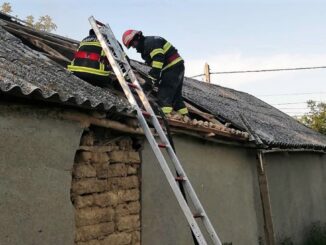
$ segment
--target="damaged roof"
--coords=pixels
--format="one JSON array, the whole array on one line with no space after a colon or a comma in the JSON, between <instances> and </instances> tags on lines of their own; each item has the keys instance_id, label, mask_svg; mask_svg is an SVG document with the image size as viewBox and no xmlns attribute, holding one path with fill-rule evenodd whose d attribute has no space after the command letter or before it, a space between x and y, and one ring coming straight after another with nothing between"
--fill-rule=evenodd
<instances>
[{"instance_id":1,"label":"damaged roof","mask_svg":"<svg viewBox=\"0 0 326 245\"><path fill-rule=\"evenodd\" d=\"M30 48L23 43L22 40L14 36L4 29L2 27L0 22L0 92L38 99L86 108L109 111L127 112L131 110L129 103L125 98L117 96L108 90L93 86L71 74L71 73L44 55Z\"/></svg>"},{"instance_id":2,"label":"damaged roof","mask_svg":"<svg viewBox=\"0 0 326 245\"><path fill-rule=\"evenodd\" d=\"M309 148L326 149L326 136L312 130L297 121L293 118L261 100L249 94L220 86L197 81L193 79L186 79L183 94L185 98L204 108L216 116L224 118L241 127L247 129L257 136L268 146L291 147L300 147Z\"/></svg>"},{"instance_id":3,"label":"damaged roof","mask_svg":"<svg viewBox=\"0 0 326 245\"><path fill-rule=\"evenodd\" d=\"M188 101L207 111L223 121L230 122L236 126L245 130L255 136L257 142L261 141L267 146L271 147L292 148L302 148L326 150L326 136L323 135L303 125L293 118L261 100L249 94L224 87L199 81L194 79L185 78L183 89L183 97ZM133 66L145 73L149 71L150 68L138 62L133 62Z\"/></svg>"},{"instance_id":4,"label":"damaged roof","mask_svg":"<svg viewBox=\"0 0 326 245\"><path fill-rule=\"evenodd\" d=\"M77 42L54 34L50 36L46 33L37 33L41 35L35 37L36 31L31 28L28 32L24 32L22 36L27 35L34 44L44 52L43 54L28 47L18 38L3 29L1 25L8 29L8 15L2 23L0 14L0 92L23 96L30 98L44 100L81 107L100 110L130 111L131 109L127 100L114 94L109 90L93 86L74 76L63 67L46 57L45 54L57 61L65 61L70 59ZM320 149L326 151L326 137L308 128L274 107L249 94L220 86L201 82L193 79L185 78L183 90L183 96L189 102L203 110L210 113L223 122L228 122L254 136L257 144L269 147ZM150 68L139 62L132 61L132 67L141 73L148 73ZM17 23L9 22L13 26L9 27L11 33L19 34L17 30ZM39 46L37 40L46 43L47 47ZM21 26L25 31L29 27ZM226 129L228 133L232 129Z\"/></svg>"}]
</instances>

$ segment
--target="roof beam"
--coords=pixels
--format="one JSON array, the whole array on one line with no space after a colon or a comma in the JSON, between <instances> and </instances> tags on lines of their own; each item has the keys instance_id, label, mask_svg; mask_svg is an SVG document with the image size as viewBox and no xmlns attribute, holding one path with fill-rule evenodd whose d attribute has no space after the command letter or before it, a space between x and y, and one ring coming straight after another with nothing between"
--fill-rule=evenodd
<instances>
[{"instance_id":1,"label":"roof beam","mask_svg":"<svg viewBox=\"0 0 326 245\"><path fill-rule=\"evenodd\" d=\"M70 47L50 41L38 36L34 35L33 35L22 30L16 29L14 27L8 26L4 26L5 29L11 33L12 33L19 36L21 38L23 38L29 40L33 40L34 43L32 43L33 45L36 41L37 39L38 43L42 43L44 44L52 50L63 57L65 56L61 55L58 51L56 51L48 45L54 46L60 49L65 49L63 50L67 51L71 53L74 53L76 49L75 48L73 49ZM41 45L39 48L43 49L42 48ZM66 56L65 58L67 59Z\"/></svg>"},{"instance_id":2,"label":"roof beam","mask_svg":"<svg viewBox=\"0 0 326 245\"><path fill-rule=\"evenodd\" d=\"M47 32L35 30L34 28L27 26L22 25L14 22L5 20L1 20L1 25L4 27L8 26L14 29L15 30L21 30L25 32L43 39L48 41L49 42L58 44L58 43L62 46L67 47L65 48L73 50L77 49L78 43L79 42L74 43L58 38L51 36L51 34Z\"/></svg>"},{"instance_id":3,"label":"roof beam","mask_svg":"<svg viewBox=\"0 0 326 245\"><path fill-rule=\"evenodd\" d=\"M215 124L222 125L224 126L221 122L216 119L215 120L215 116L211 114L207 113L204 112L195 107L189 103L187 102L185 102L186 106L190 112L191 112L200 116L206 120Z\"/></svg>"},{"instance_id":4,"label":"roof beam","mask_svg":"<svg viewBox=\"0 0 326 245\"><path fill-rule=\"evenodd\" d=\"M193 126L182 122L178 120L174 120L168 119L168 122L170 126L174 127L183 128L189 130L198 132L203 133L208 136L212 137L211 134L211 133L216 134L213 136L220 136L239 141L248 141L248 137L244 137L246 136L242 135L242 132L236 133L231 133L222 129L216 128L210 128ZM223 126L226 130L227 128Z\"/></svg>"}]
</instances>

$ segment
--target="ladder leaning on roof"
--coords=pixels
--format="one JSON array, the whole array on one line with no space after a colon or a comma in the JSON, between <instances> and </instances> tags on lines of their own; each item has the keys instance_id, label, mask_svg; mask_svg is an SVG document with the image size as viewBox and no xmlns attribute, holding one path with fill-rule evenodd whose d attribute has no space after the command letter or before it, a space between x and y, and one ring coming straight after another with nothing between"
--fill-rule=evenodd
<instances>
[{"instance_id":1,"label":"ladder leaning on roof","mask_svg":"<svg viewBox=\"0 0 326 245\"><path fill-rule=\"evenodd\" d=\"M202 221L214 245L222 245L222 244L213 227L190 182L186 174L160 124L134 73L125 55L108 24L106 25L96 20L91 16L89 21L111 65L128 100L137 112L137 117L142 128L166 177L189 224L198 244L203 245L207 245L205 238L197 223L196 218L200 218ZM177 181L181 182L188 194L195 208L195 214L193 214L178 186ZM174 177L168 165L167 160L159 148L165 148L174 165L179 177ZM150 120L159 136L160 142L158 143L154 137L146 120L145 117ZM142 110L138 104L131 89L135 91L146 110ZM128 76L130 82L125 81ZM105 34L107 38L104 38L103 34Z\"/></svg>"}]
</instances>

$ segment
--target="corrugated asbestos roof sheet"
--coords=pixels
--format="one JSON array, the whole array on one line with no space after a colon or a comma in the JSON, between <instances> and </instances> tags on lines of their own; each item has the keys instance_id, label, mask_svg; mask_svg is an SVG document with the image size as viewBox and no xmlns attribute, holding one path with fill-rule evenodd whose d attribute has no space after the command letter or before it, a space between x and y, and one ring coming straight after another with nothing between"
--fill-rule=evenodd
<instances>
[{"instance_id":1,"label":"corrugated asbestos roof sheet","mask_svg":"<svg viewBox=\"0 0 326 245\"><path fill-rule=\"evenodd\" d=\"M22 41L9 33L0 26L0 91L21 96L26 96L38 99L86 108L109 111L116 111L120 112L127 111L131 111L128 101L115 95L111 92L91 85L76 77L56 63L52 61L40 53L23 44Z\"/></svg>"},{"instance_id":2,"label":"corrugated asbestos roof sheet","mask_svg":"<svg viewBox=\"0 0 326 245\"><path fill-rule=\"evenodd\" d=\"M246 126L240 115L242 115L256 135L267 145L272 146L285 146L315 148L322 148L326 149L326 137L306 127L291 117L272 106L249 94L226 88L219 86L196 81L192 79L186 79L183 94L185 98L206 109L216 116L220 116L229 120L235 124L245 128Z\"/></svg>"},{"instance_id":3,"label":"corrugated asbestos roof sheet","mask_svg":"<svg viewBox=\"0 0 326 245\"><path fill-rule=\"evenodd\" d=\"M201 82L193 79L185 78L183 89L183 95L185 99L208 111L217 117L223 118L244 129L246 128L249 123L251 131L256 135L268 146L275 146L285 148L295 148L326 149L326 136L312 130L301 124L291 117L272 106L249 94L220 86ZM134 67L144 72L148 72L148 67L136 62L132 62ZM245 119L243 120L240 115Z\"/></svg>"},{"instance_id":4,"label":"corrugated asbestos roof sheet","mask_svg":"<svg viewBox=\"0 0 326 245\"><path fill-rule=\"evenodd\" d=\"M127 99L118 97L108 90L93 86L74 76L59 65L36 51L23 44L21 40L15 37L3 29L0 24L0 92L14 94L31 98L45 100L92 109L126 111L131 110ZM249 94L215 85L209 84L186 78L184 82L183 95L187 100L211 113L218 118L222 118L243 129L248 129L262 140L265 145L287 148L305 148L326 150L326 137L306 127L277 109ZM139 62L131 62L134 68L146 74L150 68Z\"/></svg>"}]
</instances>

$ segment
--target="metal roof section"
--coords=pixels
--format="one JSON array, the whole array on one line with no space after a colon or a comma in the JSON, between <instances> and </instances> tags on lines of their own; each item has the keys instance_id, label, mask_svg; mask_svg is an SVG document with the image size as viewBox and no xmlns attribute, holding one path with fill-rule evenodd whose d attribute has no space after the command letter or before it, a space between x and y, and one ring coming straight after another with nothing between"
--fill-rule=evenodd
<instances>
[{"instance_id":1,"label":"metal roof section","mask_svg":"<svg viewBox=\"0 0 326 245\"><path fill-rule=\"evenodd\" d=\"M62 67L39 52L34 50L23 44L21 40L3 29L0 21L0 92L31 98L43 100L85 108L108 111L127 112L133 111L126 99L118 96L109 91L92 85L78 78Z\"/></svg>"}]
</instances>

